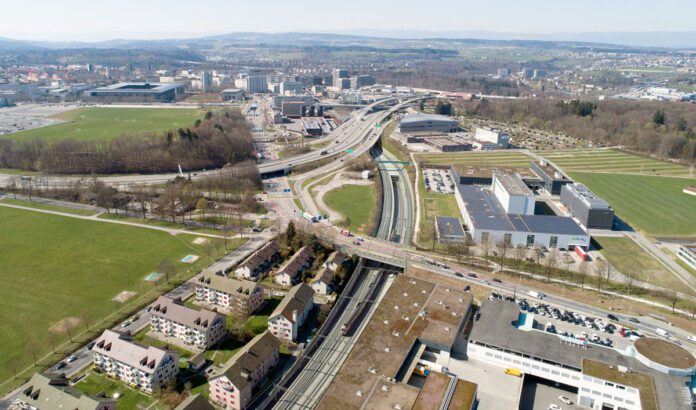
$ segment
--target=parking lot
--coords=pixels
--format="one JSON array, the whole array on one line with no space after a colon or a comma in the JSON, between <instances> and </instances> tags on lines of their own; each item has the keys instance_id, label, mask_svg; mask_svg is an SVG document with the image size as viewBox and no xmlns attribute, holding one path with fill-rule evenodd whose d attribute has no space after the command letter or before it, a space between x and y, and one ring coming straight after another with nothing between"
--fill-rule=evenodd
<instances>
[{"instance_id":1,"label":"parking lot","mask_svg":"<svg viewBox=\"0 0 696 410\"><path fill-rule=\"evenodd\" d=\"M519 393L522 386L522 378L508 375L504 373L505 368L498 366L471 359L465 361L452 358L448 365L449 371L455 374L461 379L478 384L477 397L479 401L477 409L482 410L514 409L517 408Z\"/></svg>"},{"instance_id":2,"label":"parking lot","mask_svg":"<svg viewBox=\"0 0 696 410\"><path fill-rule=\"evenodd\" d=\"M552 404L563 410L580 409L581 407L576 404L577 400L577 389L533 376L525 375L519 407L520 410L548 410ZM565 398L573 404L562 401L560 397Z\"/></svg>"},{"instance_id":3,"label":"parking lot","mask_svg":"<svg viewBox=\"0 0 696 410\"><path fill-rule=\"evenodd\" d=\"M444 169L424 168L422 171L425 184L426 190L430 192L436 192L448 194L453 194L455 186L451 174L449 170Z\"/></svg>"}]
</instances>

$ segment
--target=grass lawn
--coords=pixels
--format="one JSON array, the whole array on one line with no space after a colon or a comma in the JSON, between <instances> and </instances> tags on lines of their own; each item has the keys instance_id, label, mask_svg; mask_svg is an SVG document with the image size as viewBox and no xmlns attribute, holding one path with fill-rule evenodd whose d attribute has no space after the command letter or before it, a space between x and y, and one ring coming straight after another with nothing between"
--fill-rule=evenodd
<instances>
[{"instance_id":1,"label":"grass lawn","mask_svg":"<svg viewBox=\"0 0 696 410\"><path fill-rule=\"evenodd\" d=\"M268 319L273 311L278 305L282 299L282 297L274 297L266 299L263 308L254 315L247 321L246 326L254 335L258 335L264 331L268 328Z\"/></svg>"},{"instance_id":2,"label":"grass lawn","mask_svg":"<svg viewBox=\"0 0 696 410\"><path fill-rule=\"evenodd\" d=\"M348 223L346 227L352 231L359 232L364 234L371 224L375 210L375 188L371 185L345 185L345 186L326 192L324 199L327 205L334 210L342 214L346 218Z\"/></svg>"},{"instance_id":3,"label":"grass lawn","mask_svg":"<svg viewBox=\"0 0 696 410\"><path fill-rule=\"evenodd\" d=\"M206 111L197 109L161 108L81 108L57 114L51 117L67 121L66 123L10 134L1 138L17 140L39 139L54 140L73 139L83 141L107 141L123 134L141 134L147 132L159 132L171 129L192 127L196 119L202 118Z\"/></svg>"},{"instance_id":4,"label":"grass lawn","mask_svg":"<svg viewBox=\"0 0 696 410\"><path fill-rule=\"evenodd\" d=\"M427 247L432 247L435 220L435 216L447 216L461 218L461 214L454 195L450 194L431 192L426 192L423 176L421 171L418 182L418 190L420 202L419 239L420 244Z\"/></svg>"},{"instance_id":5,"label":"grass lawn","mask_svg":"<svg viewBox=\"0 0 696 410\"><path fill-rule=\"evenodd\" d=\"M143 408L153 403L155 399L127 386L121 381L111 379L101 374L94 373L90 373L83 379L74 386L81 391L88 394L94 395L102 392L106 393L107 397L113 398L114 394L118 393L119 397L117 401L117 407L125 409L136 409L142 406Z\"/></svg>"},{"instance_id":6,"label":"grass lawn","mask_svg":"<svg viewBox=\"0 0 696 410\"><path fill-rule=\"evenodd\" d=\"M176 237L160 231L52 215L31 211L0 207L0 250L0 283L0 319L4 325L0 327L0 391L7 391L11 386L6 381L12 376L11 363L20 369L29 368L31 361L27 346L35 343L42 357L50 352L49 334L56 334L59 344L68 338L56 326L66 318L79 323L73 325L73 338L85 330L83 319L87 314L92 336L108 323L100 323L106 318L113 324L129 313L121 303L111 300L122 291L137 292L126 304L143 304L157 297L153 284L144 280L145 276L156 270L163 259L170 258L175 262L179 280L188 278L210 263L204 252L203 246L193 245L194 236ZM212 239L214 246L212 259L222 257L221 240ZM179 259L189 254L201 255L200 259L192 264L180 263ZM50 360L57 361L58 355Z\"/></svg>"},{"instance_id":7,"label":"grass lawn","mask_svg":"<svg viewBox=\"0 0 696 410\"><path fill-rule=\"evenodd\" d=\"M669 176L696 177L696 174L692 175L691 170L684 165L667 162L614 150L585 150L581 151L573 151L542 153L542 155L560 167L566 172L575 172L621 173L628 174L658 175Z\"/></svg>"},{"instance_id":8,"label":"grass lawn","mask_svg":"<svg viewBox=\"0 0 696 410\"><path fill-rule=\"evenodd\" d=\"M655 236L696 236L696 197L682 193L684 187L695 184L696 180L680 178L634 175L608 174L576 172L569 175L574 179L585 184L595 193L604 199L614 208L617 215L631 225L634 229L638 229Z\"/></svg>"},{"instance_id":9,"label":"grass lawn","mask_svg":"<svg viewBox=\"0 0 696 410\"><path fill-rule=\"evenodd\" d=\"M681 290L685 288L683 282L680 280L656 259L628 237L594 237L593 239L602 247L601 252L610 264L620 272L624 274L632 274L635 279L655 285L664 287L668 289Z\"/></svg>"},{"instance_id":10,"label":"grass lawn","mask_svg":"<svg viewBox=\"0 0 696 410\"><path fill-rule=\"evenodd\" d=\"M33 202L21 200L16 200L12 198L7 197L7 198L0 199L0 203L6 203L6 204L22 206L37 209L53 211L78 215L87 216L93 215L97 212L90 210L73 208L65 206L61 206L48 204L44 204Z\"/></svg>"},{"instance_id":11,"label":"grass lawn","mask_svg":"<svg viewBox=\"0 0 696 410\"><path fill-rule=\"evenodd\" d=\"M191 358L195 353L179 346L174 344L169 344L160 340L155 338L148 335L147 334L151 329L149 325L134 336L134 340L138 341L147 346L152 346L162 348L165 346L170 350L176 351L179 355L180 358Z\"/></svg>"}]
</instances>

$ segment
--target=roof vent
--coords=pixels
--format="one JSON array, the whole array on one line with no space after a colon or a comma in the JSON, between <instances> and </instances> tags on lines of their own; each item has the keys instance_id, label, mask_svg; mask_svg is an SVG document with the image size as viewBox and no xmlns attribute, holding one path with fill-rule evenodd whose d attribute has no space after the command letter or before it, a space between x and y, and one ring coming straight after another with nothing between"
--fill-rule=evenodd
<instances>
[{"instance_id":1,"label":"roof vent","mask_svg":"<svg viewBox=\"0 0 696 410\"><path fill-rule=\"evenodd\" d=\"M383 390L381 391L387 392L389 391L389 387L387 385L383 385L381 389Z\"/></svg>"},{"instance_id":2,"label":"roof vent","mask_svg":"<svg viewBox=\"0 0 696 410\"><path fill-rule=\"evenodd\" d=\"M399 310L399 306L397 305L395 305L394 308L395 310Z\"/></svg>"}]
</instances>

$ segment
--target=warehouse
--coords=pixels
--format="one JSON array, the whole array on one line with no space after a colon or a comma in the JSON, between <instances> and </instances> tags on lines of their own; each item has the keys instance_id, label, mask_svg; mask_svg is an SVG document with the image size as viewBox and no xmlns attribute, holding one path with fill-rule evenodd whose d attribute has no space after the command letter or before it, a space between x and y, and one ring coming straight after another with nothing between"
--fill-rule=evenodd
<instances>
[{"instance_id":1,"label":"warehouse","mask_svg":"<svg viewBox=\"0 0 696 410\"><path fill-rule=\"evenodd\" d=\"M457 121L446 116L438 115L414 114L416 115L409 115L402 118L399 125L401 133L420 133L443 132L447 133L452 132L457 132L459 129L459 125Z\"/></svg>"},{"instance_id":2,"label":"warehouse","mask_svg":"<svg viewBox=\"0 0 696 410\"><path fill-rule=\"evenodd\" d=\"M101 100L114 101L126 100L129 101L153 101L168 102L175 101L179 95L184 93L185 84L181 83L150 83L146 82L142 83L132 82L127 83L119 83L86 91L83 95Z\"/></svg>"},{"instance_id":3,"label":"warehouse","mask_svg":"<svg viewBox=\"0 0 696 410\"><path fill-rule=\"evenodd\" d=\"M436 233L438 242L442 243L447 242L463 242L466 240L466 236L459 218L440 216L436 216L435 221Z\"/></svg>"},{"instance_id":4,"label":"warehouse","mask_svg":"<svg viewBox=\"0 0 696 410\"><path fill-rule=\"evenodd\" d=\"M544 189L553 195L560 195L562 186L574 182L563 175L563 173L551 165L546 160L542 160L538 162L532 162L530 166L533 172L537 174L542 180Z\"/></svg>"},{"instance_id":5,"label":"warehouse","mask_svg":"<svg viewBox=\"0 0 696 410\"><path fill-rule=\"evenodd\" d=\"M588 229L611 229L613 224L614 212L607 202L597 196L583 184L576 183L574 184L567 184L562 186L560 197L562 203L576 219Z\"/></svg>"},{"instance_id":6,"label":"warehouse","mask_svg":"<svg viewBox=\"0 0 696 410\"><path fill-rule=\"evenodd\" d=\"M512 246L541 246L550 248L569 249L579 246L588 249L590 242L590 237L572 218L552 215L534 215L530 197L522 188L523 183L517 175L503 176L496 174L493 179L493 186L489 189L474 185L458 185L454 194L465 223L474 242L496 244L504 242ZM508 213L507 209L514 213Z\"/></svg>"}]
</instances>

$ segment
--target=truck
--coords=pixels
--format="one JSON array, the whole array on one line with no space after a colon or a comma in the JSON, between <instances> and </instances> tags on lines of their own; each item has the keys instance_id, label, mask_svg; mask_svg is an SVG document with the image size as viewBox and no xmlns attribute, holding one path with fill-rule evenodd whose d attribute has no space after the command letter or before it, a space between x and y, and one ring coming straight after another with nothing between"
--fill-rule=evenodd
<instances>
[{"instance_id":1,"label":"truck","mask_svg":"<svg viewBox=\"0 0 696 410\"><path fill-rule=\"evenodd\" d=\"M586 261L586 260L588 256L587 252L581 247L580 246L576 246L575 249L576 254L579 256L582 261Z\"/></svg>"},{"instance_id":2,"label":"truck","mask_svg":"<svg viewBox=\"0 0 696 410\"><path fill-rule=\"evenodd\" d=\"M541 299L543 299L545 295L543 292L541 292L530 290L528 293L528 295L534 298Z\"/></svg>"},{"instance_id":3,"label":"truck","mask_svg":"<svg viewBox=\"0 0 696 410\"><path fill-rule=\"evenodd\" d=\"M317 222L319 219L318 217L311 214L307 212L303 212L302 216L309 221L313 223Z\"/></svg>"},{"instance_id":4,"label":"truck","mask_svg":"<svg viewBox=\"0 0 696 410\"><path fill-rule=\"evenodd\" d=\"M671 334L669 332L661 328L656 328L655 331L655 333L659 335L665 337L667 337Z\"/></svg>"}]
</instances>

